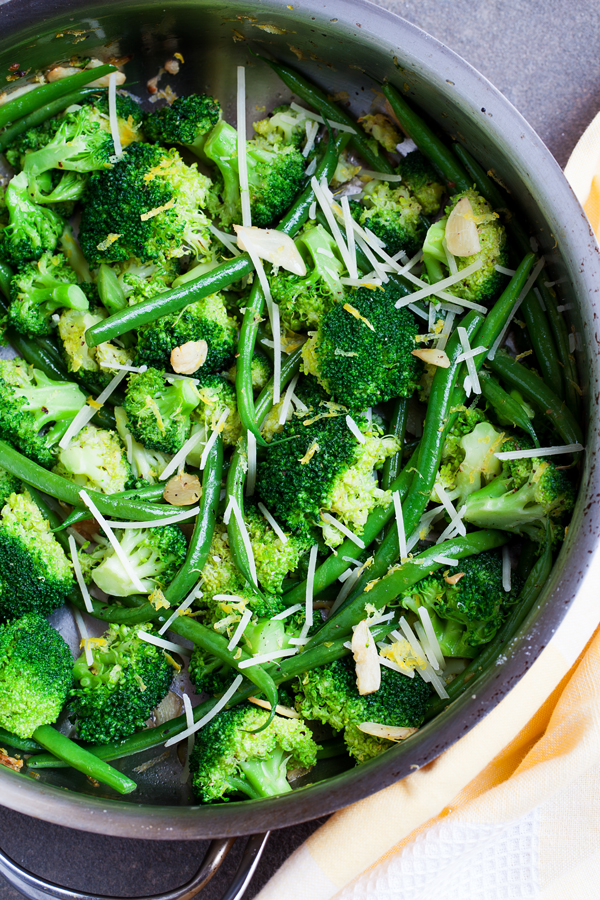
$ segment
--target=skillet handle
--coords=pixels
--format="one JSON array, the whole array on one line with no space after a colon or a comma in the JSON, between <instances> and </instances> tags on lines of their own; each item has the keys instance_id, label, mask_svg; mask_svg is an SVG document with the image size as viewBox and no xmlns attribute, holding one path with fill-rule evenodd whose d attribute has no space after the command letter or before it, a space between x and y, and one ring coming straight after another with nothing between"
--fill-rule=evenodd
<instances>
[{"instance_id":1,"label":"skillet handle","mask_svg":"<svg viewBox=\"0 0 600 900\"><path fill-rule=\"evenodd\" d=\"M0 850L0 873L13 887L30 900L45 900L48 896L60 900L120 900L99 894L87 894L46 881L18 865ZM189 882L176 889L136 900L191 900L212 878L235 843L236 838L212 840L199 869ZM265 846L269 836L269 831L249 838L237 871L232 882L220 900L241 900L261 858Z\"/></svg>"}]
</instances>

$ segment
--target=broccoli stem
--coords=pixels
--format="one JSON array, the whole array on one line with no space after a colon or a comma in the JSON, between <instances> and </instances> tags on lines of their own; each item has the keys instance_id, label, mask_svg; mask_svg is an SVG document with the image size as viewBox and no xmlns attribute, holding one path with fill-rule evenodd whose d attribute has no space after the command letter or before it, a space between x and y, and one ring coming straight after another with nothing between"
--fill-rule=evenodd
<instances>
[{"instance_id":1,"label":"broccoli stem","mask_svg":"<svg viewBox=\"0 0 600 900\"><path fill-rule=\"evenodd\" d=\"M500 655L506 653L507 646L532 610L550 574L552 567L552 541L546 541L542 553L531 570L521 591L517 602L510 615L493 641L486 645L479 655L467 665L463 672L446 687L450 699L433 698L428 705L426 720L432 719L467 688L473 689L473 680L494 664Z\"/></svg>"},{"instance_id":2,"label":"broccoli stem","mask_svg":"<svg viewBox=\"0 0 600 900\"><path fill-rule=\"evenodd\" d=\"M64 98L74 91L106 75L118 71L114 65L106 64L93 69L85 70L55 82L41 85L34 90L18 97L8 102L0 108L0 128L13 123L37 111L58 99Z\"/></svg>"},{"instance_id":3,"label":"broccoli stem","mask_svg":"<svg viewBox=\"0 0 600 900\"><path fill-rule=\"evenodd\" d=\"M381 153L375 152L371 141L360 127L348 113L328 98L322 90L290 67L259 56L260 59L271 67L291 91L319 112L326 121L337 122L347 125L353 129L350 141L352 146L363 158L373 170L391 174L394 170L388 159Z\"/></svg>"},{"instance_id":4,"label":"broccoli stem","mask_svg":"<svg viewBox=\"0 0 600 900\"><path fill-rule=\"evenodd\" d=\"M520 403L504 390L497 380L485 370L480 370L479 377L483 396L491 405L498 414L501 420L506 419L530 435L536 448L540 446L537 436L529 418Z\"/></svg>"},{"instance_id":5,"label":"broccoli stem","mask_svg":"<svg viewBox=\"0 0 600 900\"><path fill-rule=\"evenodd\" d=\"M384 83L382 87L382 91L402 127L418 148L429 160L436 170L459 192L465 191L472 187L472 179L462 166L456 159L449 148L437 137L429 126L424 121L406 102L397 90L390 83Z\"/></svg>"},{"instance_id":6,"label":"broccoli stem","mask_svg":"<svg viewBox=\"0 0 600 900\"><path fill-rule=\"evenodd\" d=\"M285 753L278 747L271 757L263 759L252 759L238 764L252 790L253 797L268 797L292 791L286 776Z\"/></svg>"},{"instance_id":7,"label":"broccoli stem","mask_svg":"<svg viewBox=\"0 0 600 900\"><path fill-rule=\"evenodd\" d=\"M583 442L583 435L580 427L575 418L565 404L545 383L542 378L533 371L528 369L504 351L499 351L493 360L488 359L487 363L493 372L512 387L517 389L525 398L550 419L559 434L567 444Z\"/></svg>"},{"instance_id":8,"label":"broccoli stem","mask_svg":"<svg viewBox=\"0 0 600 900\"><path fill-rule=\"evenodd\" d=\"M41 725L34 731L34 739L52 754L83 773L88 777L111 787L122 794L128 794L137 789L136 783L78 744L72 741L50 725Z\"/></svg>"},{"instance_id":9,"label":"broccoli stem","mask_svg":"<svg viewBox=\"0 0 600 900\"><path fill-rule=\"evenodd\" d=\"M80 509L83 505L79 493L79 486L56 474L48 471L21 454L11 445L4 441L0 441L0 454L2 458L2 465L5 470L27 484L56 499ZM148 520L159 521L166 516L172 515L173 511L171 506L148 503L105 495L89 489L88 494L103 515L119 519L129 519L135 521L143 521Z\"/></svg>"},{"instance_id":10,"label":"broccoli stem","mask_svg":"<svg viewBox=\"0 0 600 900\"><path fill-rule=\"evenodd\" d=\"M446 565L435 562L434 558L442 552L439 545L434 545L391 571L377 582L370 591L348 599L311 639L305 648L310 649L342 634L347 635L353 626L359 623L365 616L365 604L373 605L377 609L389 604L419 581ZM443 553L450 557L459 559L502 546L508 542L509 536L504 532L488 529L475 532L444 542Z\"/></svg>"}]
</instances>

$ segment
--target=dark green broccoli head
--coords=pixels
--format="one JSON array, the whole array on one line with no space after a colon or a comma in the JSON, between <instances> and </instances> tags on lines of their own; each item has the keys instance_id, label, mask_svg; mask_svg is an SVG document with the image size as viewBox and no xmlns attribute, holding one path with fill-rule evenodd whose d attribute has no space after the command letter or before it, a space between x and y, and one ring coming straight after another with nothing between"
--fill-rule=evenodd
<instances>
[{"instance_id":1,"label":"dark green broccoli head","mask_svg":"<svg viewBox=\"0 0 600 900\"><path fill-rule=\"evenodd\" d=\"M360 444L347 425L344 413L324 405L316 416L309 412L302 417L295 417L284 426L280 440L271 444L257 469L257 494L278 522L313 543L320 527L326 543L334 547L342 542L344 536L334 526L321 518L321 513L330 513L359 535L370 511L388 500L389 494L381 490L373 479L373 472L382 466L386 458L398 450L399 445L397 439L383 435L378 428L359 417L357 424L366 439Z\"/></svg>"},{"instance_id":2,"label":"dark green broccoli head","mask_svg":"<svg viewBox=\"0 0 600 900\"><path fill-rule=\"evenodd\" d=\"M143 589L143 593L149 594L157 588L164 590L171 582L183 564L186 556L187 544L182 532L176 524L156 527L123 530L118 537L120 545ZM98 546L91 554L80 553L80 561L86 578L90 578L100 589L113 596L124 597L141 592L110 544Z\"/></svg>"},{"instance_id":3,"label":"dark green broccoli head","mask_svg":"<svg viewBox=\"0 0 600 900\"><path fill-rule=\"evenodd\" d=\"M30 336L50 334L54 327L52 316L58 309L65 308L84 310L88 308L89 302L81 288L76 283L77 277L63 253L45 252L37 261L26 264L11 280L11 301L9 309L9 323L19 332Z\"/></svg>"},{"instance_id":4,"label":"dark green broccoli head","mask_svg":"<svg viewBox=\"0 0 600 900\"><path fill-rule=\"evenodd\" d=\"M304 331L317 327L323 317L336 302L344 298L344 291L340 284L339 278L346 270L339 257L339 251L335 242L323 226L311 224L303 229L296 239L296 244L306 263L308 271L305 277L281 270L269 278L273 300L279 305L282 325L294 331Z\"/></svg>"},{"instance_id":5,"label":"dark green broccoli head","mask_svg":"<svg viewBox=\"0 0 600 900\"><path fill-rule=\"evenodd\" d=\"M38 150L46 146L56 133L61 124L61 117L52 117L40 125L33 128L28 129L14 139L5 150L4 153L9 163L17 173L22 170L25 154Z\"/></svg>"},{"instance_id":6,"label":"dark green broccoli head","mask_svg":"<svg viewBox=\"0 0 600 900\"><path fill-rule=\"evenodd\" d=\"M335 401L343 404L352 410L361 411L394 397L410 397L418 384L422 363L412 353L418 328L414 315L406 308L396 309L395 304L401 296L399 289L391 281L383 290L357 289L345 304L336 304L325 314L315 335L303 346L304 371L315 375Z\"/></svg>"},{"instance_id":7,"label":"dark green broccoli head","mask_svg":"<svg viewBox=\"0 0 600 900\"><path fill-rule=\"evenodd\" d=\"M425 156L419 150L414 150L404 157L395 171L402 176L403 183L409 190L420 204L422 213L427 216L433 215L438 212L445 189L444 185L440 183L439 177Z\"/></svg>"},{"instance_id":8,"label":"dark green broccoli head","mask_svg":"<svg viewBox=\"0 0 600 900\"><path fill-rule=\"evenodd\" d=\"M273 375L273 368L271 362L262 353L255 351L252 358L251 365L251 370L252 386L254 393L260 393ZM237 369L235 363L228 372L228 377L234 384L236 379Z\"/></svg>"},{"instance_id":9,"label":"dark green broccoli head","mask_svg":"<svg viewBox=\"0 0 600 900\"><path fill-rule=\"evenodd\" d=\"M146 624L136 626L112 625L102 639L90 639L93 662L89 667L84 653L76 660L73 670L75 684L70 703L73 716L77 718L77 733L81 739L89 742L106 743L121 739L144 727L153 710L166 695L173 677L173 669L163 650L140 638L139 633L152 633L151 625Z\"/></svg>"},{"instance_id":10,"label":"dark green broccoli head","mask_svg":"<svg viewBox=\"0 0 600 900\"><path fill-rule=\"evenodd\" d=\"M465 521L482 528L496 528L514 533L527 535L530 539L542 543L549 539L554 543L559 543L564 538L564 527L567 516L575 508L576 490L567 472L557 467L554 462L542 458L530 457L509 461L503 461L501 474L484 487L469 496L466 500ZM503 442L501 451L525 449L530 440L513 439Z\"/></svg>"},{"instance_id":11,"label":"dark green broccoli head","mask_svg":"<svg viewBox=\"0 0 600 900\"><path fill-rule=\"evenodd\" d=\"M297 689L296 707L303 717L309 720L314 719L330 725L336 730L343 730L349 752L361 762L392 746L391 742L384 739L376 739L359 731L358 725L367 722L415 728L422 724L432 690L430 685L417 676L409 678L388 668L381 668L381 686L376 692L361 696L358 691L354 666L346 657L327 665L310 670L300 677Z\"/></svg>"},{"instance_id":12,"label":"dark green broccoli head","mask_svg":"<svg viewBox=\"0 0 600 900\"><path fill-rule=\"evenodd\" d=\"M30 199L28 192L29 184L27 174L22 172L10 181L4 196L4 200L8 214L8 224L0 233L0 257L19 268L31 260L39 259L45 251L54 252L65 227L65 220L54 211L36 203Z\"/></svg>"},{"instance_id":13,"label":"dark green broccoli head","mask_svg":"<svg viewBox=\"0 0 600 900\"><path fill-rule=\"evenodd\" d=\"M68 645L56 630L50 626L44 617L36 612L30 612L0 627L0 726L22 738L31 738L37 727L56 722L71 690L73 680L72 673L73 660Z\"/></svg>"},{"instance_id":14,"label":"dark green broccoli head","mask_svg":"<svg viewBox=\"0 0 600 900\"><path fill-rule=\"evenodd\" d=\"M203 258L209 251L210 241L209 222L202 211L211 181L198 172L196 165L186 166L175 149L166 150L155 144L133 143L125 150L122 157L108 170L91 174L82 211L79 239L84 255L93 268L104 262L125 262L132 256L143 262L154 261L162 263L190 252Z\"/></svg>"},{"instance_id":15,"label":"dark green broccoli head","mask_svg":"<svg viewBox=\"0 0 600 900\"><path fill-rule=\"evenodd\" d=\"M168 385L160 371L150 367L146 372L131 375L127 387L124 408L128 418L129 428L134 438L146 447L168 453L174 454L181 448L189 436L191 425L191 415L200 401L198 392L193 382L187 379L178 380Z\"/></svg>"},{"instance_id":16,"label":"dark green broccoli head","mask_svg":"<svg viewBox=\"0 0 600 900\"><path fill-rule=\"evenodd\" d=\"M147 114L143 116L143 128L148 141L166 144L181 144L200 155L208 133L217 123L221 117L221 107L218 101L206 94L192 94L176 98L173 103Z\"/></svg>"},{"instance_id":17,"label":"dark green broccoli head","mask_svg":"<svg viewBox=\"0 0 600 900\"><path fill-rule=\"evenodd\" d=\"M170 461L170 456L155 450L147 449L140 443L134 439L130 431L126 413L122 407L114 406L117 431L122 440L128 448L128 457L131 461L132 470L135 478L150 483L157 483L160 475Z\"/></svg>"},{"instance_id":18,"label":"dark green broccoli head","mask_svg":"<svg viewBox=\"0 0 600 900\"><path fill-rule=\"evenodd\" d=\"M73 418L85 403L85 396L74 383L53 381L40 371L28 366L22 359L0 360L0 436L15 445L20 452L46 467L52 466L55 456L55 446Z\"/></svg>"},{"instance_id":19,"label":"dark green broccoli head","mask_svg":"<svg viewBox=\"0 0 600 900\"><path fill-rule=\"evenodd\" d=\"M353 216L363 227L368 229L384 243L386 251L390 256L402 251L411 256L419 250L422 244L426 229L421 219L421 206L403 185L393 187L388 181L371 181L366 186L361 205L352 203Z\"/></svg>"},{"instance_id":20,"label":"dark green broccoli head","mask_svg":"<svg viewBox=\"0 0 600 900\"><path fill-rule=\"evenodd\" d=\"M23 485L21 481L4 469L0 467L0 506L4 507L10 495L14 493L20 493L23 489Z\"/></svg>"},{"instance_id":21,"label":"dark green broccoli head","mask_svg":"<svg viewBox=\"0 0 600 900\"><path fill-rule=\"evenodd\" d=\"M50 526L29 494L26 490L20 494L11 494L2 510L2 517L0 521L0 619L9 619L33 612L47 615L64 605L74 586L71 565L62 548L51 531Z\"/></svg>"},{"instance_id":22,"label":"dark green broccoli head","mask_svg":"<svg viewBox=\"0 0 600 900\"><path fill-rule=\"evenodd\" d=\"M126 146L134 140L139 140L138 132L143 120L143 111L139 103L132 96L120 91L116 91L116 110L122 146ZM86 99L94 108L105 116L109 116L108 94L105 90L95 95L89 95Z\"/></svg>"},{"instance_id":23,"label":"dark green broccoli head","mask_svg":"<svg viewBox=\"0 0 600 900\"><path fill-rule=\"evenodd\" d=\"M410 593L401 599L401 605L417 613L420 606L425 606L429 612L443 653L449 656L473 656L477 653L475 649L493 639L504 621L511 605L516 602L521 583L514 575L511 580L511 590L507 592L503 589L502 568L502 551L493 549L464 559L449 572L444 570L418 582ZM461 628L456 628L453 623L459 624Z\"/></svg>"},{"instance_id":24,"label":"dark green broccoli head","mask_svg":"<svg viewBox=\"0 0 600 900\"><path fill-rule=\"evenodd\" d=\"M206 357L191 374L201 374L217 372L231 364L235 351L238 327L236 321L228 316L223 296L217 292L187 306L180 312L164 316L138 330L136 365L146 365L172 371L171 354L174 349L189 342L204 341L208 344Z\"/></svg>"},{"instance_id":25,"label":"dark green broccoli head","mask_svg":"<svg viewBox=\"0 0 600 900\"><path fill-rule=\"evenodd\" d=\"M67 447L58 451L57 462L53 471L86 489L96 490L109 495L135 487L135 483L122 441L116 432L89 425L83 429L70 442Z\"/></svg>"},{"instance_id":26,"label":"dark green broccoli head","mask_svg":"<svg viewBox=\"0 0 600 900\"><path fill-rule=\"evenodd\" d=\"M243 704L217 714L198 734L190 763L194 793L204 802L215 800L227 800L229 794L244 794L250 798L269 797L292 790L286 778L287 771L297 767L311 767L315 764L318 745L314 742L310 730L302 720L286 718L276 715L271 723L259 733L251 733L264 724L269 713L249 704Z\"/></svg>"},{"instance_id":27,"label":"dark green broccoli head","mask_svg":"<svg viewBox=\"0 0 600 900\"><path fill-rule=\"evenodd\" d=\"M198 694L204 692L219 695L224 693L232 682L232 668L209 652L195 645L189 664L189 677Z\"/></svg>"}]
</instances>

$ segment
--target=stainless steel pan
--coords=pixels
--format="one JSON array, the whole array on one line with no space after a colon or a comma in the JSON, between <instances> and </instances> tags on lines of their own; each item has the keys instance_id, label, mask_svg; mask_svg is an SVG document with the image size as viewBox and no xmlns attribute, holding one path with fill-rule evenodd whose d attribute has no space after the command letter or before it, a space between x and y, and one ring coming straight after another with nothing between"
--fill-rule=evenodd
<instances>
[{"instance_id":1,"label":"stainless steel pan","mask_svg":"<svg viewBox=\"0 0 600 900\"><path fill-rule=\"evenodd\" d=\"M248 91L256 105L269 108L290 97L273 74L249 54L249 46L296 66L332 94L345 91L353 113L367 112L376 96L377 82L388 78L450 134L457 137L507 185L547 257L552 280L561 280L561 294L574 305L572 321L580 337L579 366L590 418L581 497L559 559L537 607L509 649L505 664L484 675L474 691L454 702L443 715L376 760L276 799L195 807L177 782L177 761L149 770L135 802L102 795L59 769L39 782L5 769L0 769L0 804L58 824L111 835L172 840L240 836L296 823L329 813L385 787L435 758L491 710L532 664L559 625L582 582L597 551L600 478L594 465L599 433L593 417L598 393L598 291L600 284L598 248L585 217L554 159L517 111L489 82L442 44L400 18L360 0L303 0L291 10L283 2L173 0L168 7L145 0L106 0L101 4L76 0L7 0L0 4L0 72L16 61L21 69L43 66L76 53L134 55L127 69L129 88L144 96L145 83L176 50L186 59L179 76L168 79L178 93L199 89L229 99L224 115L235 119L235 65L247 64ZM33 897L37 888L0 859L3 873L21 890ZM210 869L225 844L205 864ZM326 776L325 763L313 778Z\"/></svg>"}]
</instances>

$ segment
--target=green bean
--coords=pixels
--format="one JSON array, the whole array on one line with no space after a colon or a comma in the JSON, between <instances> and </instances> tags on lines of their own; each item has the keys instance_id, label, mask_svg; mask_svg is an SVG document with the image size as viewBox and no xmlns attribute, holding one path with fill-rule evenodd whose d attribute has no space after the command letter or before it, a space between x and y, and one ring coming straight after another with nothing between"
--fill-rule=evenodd
<instances>
[{"instance_id":1,"label":"green bean","mask_svg":"<svg viewBox=\"0 0 600 900\"><path fill-rule=\"evenodd\" d=\"M431 719L463 692L467 685L471 689L475 678L497 661L500 655L506 653L507 645L529 614L540 594L552 568L552 557L551 542L547 541L542 553L533 567L520 593L517 603L497 635L489 644L485 645L479 655L467 665L463 672L447 685L446 689L450 699L434 698L430 701L427 712L427 720Z\"/></svg>"},{"instance_id":2,"label":"green bean","mask_svg":"<svg viewBox=\"0 0 600 900\"><path fill-rule=\"evenodd\" d=\"M131 490L120 492L116 492L111 495L113 499L120 498L149 501L162 499L164 491L164 483L150 484ZM88 521L94 519L92 514L87 508L84 510L75 510L63 520L57 528L52 530L56 534L82 521Z\"/></svg>"},{"instance_id":3,"label":"green bean","mask_svg":"<svg viewBox=\"0 0 600 900\"><path fill-rule=\"evenodd\" d=\"M84 505L79 495L80 486L56 474L45 469L21 454L11 444L0 440L0 452L2 459L2 465L7 471L27 484L38 488L41 492L80 509ZM88 490L89 496L103 515L121 519L129 519L135 521L153 520L158 521L173 512L171 507L109 496L93 490Z\"/></svg>"},{"instance_id":4,"label":"green bean","mask_svg":"<svg viewBox=\"0 0 600 900\"><path fill-rule=\"evenodd\" d=\"M11 733L0 727L0 747L5 750L7 746L28 753L38 753L43 749L41 745L34 740L21 738Z\"/></svg>"},{"instance_id":5,"label":"green bean","mask_svg":"<svg viewBox=\"0 0 600 900\"><path fill-rule=\"evenodd\" d=\"M10 301L10 284L13 276L13 272L7 264L1 261L0 262L0 290L6 299Z\"/></svg>"},{"instance_id":6,"label":"green bean","mask_svg":"<svg viewBox=\"0 0 600 900\"><path fill-rule=\"evenodd\" d=\"M54 101L65 97L72 92L106 75L117 71L115 66L108 64L93 69L85 70L55 82L41 85L33 90L5 103L0 109L0 128L13 123L17 120L27 116Z\"/></svg>"},{"instance_id":7,"label":"green bean","mask_svg":"<svg viewBox=\"0 0 600 900\"><path fill-rule=\"evenodd\" d=\"M4 150L20 135L26 131L42 124L47 120L57 115L70 106L79 102L87 95L97 92L98 88L81 88L46 104L28 115L19 119L13 124L5 128L0 134L0 151Z\"/></svg>"},{"instance_id":8,"label":"green bean","mask_svg":"<svg viewBox=\"0 0 600 900\"><path fill-rule=\"evenodd\" d=\"M488 359L487 363L493 372L512 387L520 391L524 398L548 417L566 444L583 442L583 437L581 429L571 412L556 394L547 386L539 375L525 367L505 351L498 351L492 361Z\"/></svg>"},{"instance_id":9,"label":"green bean","mask_svg":"<svg viewBox=\"0 0 600 900\"><path fill-rule=\"evenodd\" d=\"M378 609L393 602L419 581L444 567L448 564L435 561L435 557L442 555L460 559L505 545L511 537L507 533L491 529L471 533L444 542L443 547L436 544L391 570L374 584L371 590L356 597L337 611L310 640L305 649L310 649L328 641L348 634L353 626L359 623L365 616L365 602Z\"/></svg>"},{"instance_id":10,"label":"green bean","mask_svg":"<svg viewBox=\"0 0 600 900\"><path fill-rule=\"evenodd\" d=\"M569 349L569 336L564 317L558 309L557 299L553 290L547 287L544 280L546 276L542 272L538 277L536 285L540 292L545 306L549 324L554 338L559 364L563 370L566 405L576 418L579 418L581 403L581 390L579 385L575 360Z\"/></svg>"},{"instance_id":11,"label":"green bean","mask_svg":"<svg viewBox=\"0 0 600 900\"><path fill-rule=\"evenodd\" d=\"M404 443L404 439L408 416L408 398L398 398L395 402L388 432L399 440L401 447ZM392 483L396 481L400 474L402 469L402 460L403 450L401 449L385 461L382 474L382 488L390 491Z\"/></svg>"},{"instance_id":12,"label":"green bean","mask_svg":"<svg viewBox=\"0 0 600 900\"><path fill-rule=\"evenodd\" d=\"M290 67L259 56L265 62L271 67L291 91L319 112L324 119L333 123L337 122L353 129L350 141L354 150L359 153L372 169L382 172L393 173L393 167L387 158L383 155L383 151L379 152L376 143L374 151L372 141L363 130L348 113L331 100L327 96L321 89Z\"/></svg>"},{"instance_id":13,"label":"green bean","mask_svg":"<svg viewBox=\"0 0 600 900\"><path fill-rule=\"evenodd\" d=\"M34 739L46 749L72 767L82 772L88 777L111 787L122 794L128 794L137 789L136 783L78 744L68 738L50 725L40 725L34 732Z\"/></svg>"},{"instance_id":14,"label":"green bean","mask_svg":"<svg viewBox=\"0 0 600 900\"><path fill-rule=\"evenodd\" d=\"M161 725L141 731L119 742L97 745L89 745L86 749L99 758L105 760L112 760L133 755L161 744L178 734L187 727L187 720L184 714ZM349 650L344 645L346 638L341 638L319 646L282 660L274 667L273 678L277 685L291 680L306 671L324 665L349 654ZM65 764L48 754L41 754L32 758L28 763L32 769L61 767ZM230 708L256 693L256 687L250 683L241 686L225 707ZM192 709L195 723L207 714L217 702L215 698L210 698ZM394 627L383 624L372 627L371 632L375 639L380 640Z\"/></svg>"},{"instance_id":15,"label":"green bean","mask_svg":"<svg viewBox=\"0 0 600 900\"><path fill-rule=\"evenodd\" d=\"M530 419L522 405L503 389L497 380L490 374L483 369L479 375L483 395L499 415L501 419L507 419L514 425L520 428L530 435L536 447L541 446Z\"/></svg>"},{"instance_id":16,"label":"green bean","mask_svg":"<svg viewBox=\"0 0 600 900\"><path fill-rule=\"evenodd\" d=\"M472 187L472 180L447 146L436 136L432 130L424 121L406 102L397 90L390 83L384 83L382 87L382 91L402 127L418 148L453 188L460 192Z\"/></svg>"},{"instance_id":17,"label":"green bean","mask_svg":"<svg viewBox=\"0 0 600 900\"><path fill-rule=\"evenodd\" d=\"M534 292L530 291L523 301L521 308L525 320L530 341L543 379L553 392L563 400L565 396L562 377L557 352L546 314L542 309Z\"/></svg>"}]
</instances>

